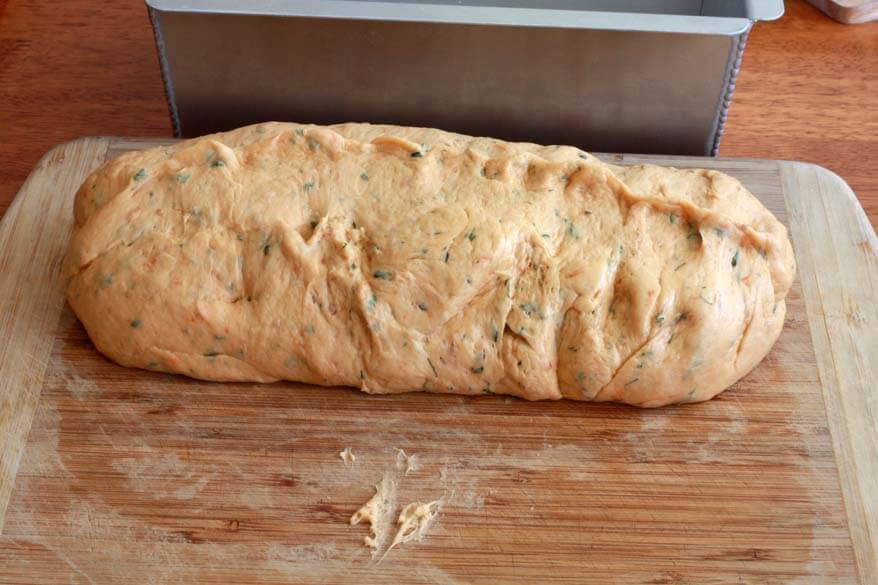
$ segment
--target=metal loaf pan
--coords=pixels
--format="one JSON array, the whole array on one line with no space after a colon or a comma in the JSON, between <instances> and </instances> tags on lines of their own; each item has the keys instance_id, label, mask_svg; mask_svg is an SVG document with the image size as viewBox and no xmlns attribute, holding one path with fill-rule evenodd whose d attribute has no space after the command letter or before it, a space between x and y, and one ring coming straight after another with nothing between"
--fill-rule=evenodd
<instances>
[{"instance_id":1,"label":"metal loaf pan","mask_svg":"<svg viewBox=\"0 0 878 585\"><path fill-rule=\"evenodd\" d=\"M152 21L174 127L178 136L192 136L267 120L327 123L362 121L431 126L459 132L552 144L570 144L597 151L715 155L718 148L748 33L755 21L778 18L783 12L783 0L419 0L146 0Z\"/></svg>"}]
</instances>

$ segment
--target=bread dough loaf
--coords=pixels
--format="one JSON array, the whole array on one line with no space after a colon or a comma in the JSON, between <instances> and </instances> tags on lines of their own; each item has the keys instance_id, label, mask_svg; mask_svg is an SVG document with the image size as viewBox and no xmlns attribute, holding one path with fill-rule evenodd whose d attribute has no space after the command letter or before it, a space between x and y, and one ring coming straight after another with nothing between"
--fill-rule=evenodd
<instances>
[{"instance_id":1,"label":"bread dough loaf","mask_svg":"<svg viewBox=\"0 0 878 585\"><path fill-rule=\"evenodd\" d=\"M647 407L711 398L747 373L765 356L783 328L786 296L796 268L785 227L736 180L719 172L642 166L615 167L573 147L519 144L417 128L355 124L327 127L269 123L121 156L91 174L74 201L76 226L65 264L68 300L98 349L119 364L219 381L298 381L315 384L356 386L369 393L393 393L417 390L465 394L509 394L526 398L616 401Z\"/></svg>"}]
</instances>

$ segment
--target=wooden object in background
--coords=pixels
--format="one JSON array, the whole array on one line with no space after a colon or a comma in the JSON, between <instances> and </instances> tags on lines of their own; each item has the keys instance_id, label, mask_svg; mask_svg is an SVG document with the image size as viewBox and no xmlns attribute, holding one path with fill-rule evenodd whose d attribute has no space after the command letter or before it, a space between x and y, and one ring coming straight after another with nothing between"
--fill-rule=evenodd
<instances>
[{"instance_id":1,"label":"wooden object in background","mask_svg":"<svg viewBox=\"0 0 878 585\"><path fill-rule=\"evenodd\" d=\"M148 140L88 139L60 146L42 160L0 225L0 292L10 301L0 320L0 583L260 583L264 582L627 583L876 583L878 432L874 408L878 387L878 240L851 191L839 178L813 165L771 161L653 157L613 157L618 164L648 162L716 168L738 177L790 226L799 263L799 278L789 294L787 326L770 355L746 378L711 402L648 411L613 405L568 402L530 403L503 397L470 398L419 394L368 397L356 391L294 384L215 384L116 366L97 353L62 299L59 262L70 231L73 191L85 175L108 156L160 143ZM443 498L440 516L424 541L398 546L379 564L371 561L362 540L367 528L347 522L385 474L399 485L397 504ZM397 467L395 446L419 457L420 467L407 475ZM358 460L348 468L337 454L350 446Z\"/></svg>"},{"instance_id":2,"label":"wooden object in background","mask_svg":"<svg viewBox=\"0 0 878 585\"><path fill-rule=\"evenodd\" d=\"M807 0L812 4L836 20L845 24L856 24L878 19L878 0Z\"/></svg>"}]
</instances>

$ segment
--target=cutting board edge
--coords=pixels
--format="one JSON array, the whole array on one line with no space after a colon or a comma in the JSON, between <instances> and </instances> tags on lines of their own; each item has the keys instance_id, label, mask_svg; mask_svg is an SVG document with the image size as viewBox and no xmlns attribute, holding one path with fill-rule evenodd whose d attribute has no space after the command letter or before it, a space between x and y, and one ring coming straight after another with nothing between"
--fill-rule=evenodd
<instances>
[{"instance_id":1,"label":"cutting board edge","mask_svg":"<svg viewBox=\"0 0 878 585\"><path fill-rule=\"evenodd\" d=\"M878 414L869 404L878 404L878 284L878 238L851 188L834 172L816 164L792 161L778 161L800 275L829 427L858 570L861 583L878 583L878 428Z\"/></svg>"},{"instance_id":2,"label":"cutting board edge","mask_svg":"<svg viewBox=\"0 0 878 585\"><path fill-rule=\"evenodd\" d=\"M0 313L0 403L0 535L3 531L6 511L15 481L19 464L39 399L40 390L54 339L54 333L64 305L60 274L60 261L71 229L72 197L39 197L31 194L46 186L58 186L63 193L74 193L87 174L103 161L110 143L108 138L83 137L58 145L47 152L30 173L5 214L0 220L0 265L5 267L0 285L0 297L18 310ZM11 246L3 245L22 231L30 235L33 246L31 256L16 258ZM79 167L73 173L65 172L71 161ZM24 294L35 287L42 295ZM32 283L30 287L21 286L26 282ZM17 367L26 362L27 367ZM63 237L57 237L59 229Z\"/></svg>"}]
</instances>

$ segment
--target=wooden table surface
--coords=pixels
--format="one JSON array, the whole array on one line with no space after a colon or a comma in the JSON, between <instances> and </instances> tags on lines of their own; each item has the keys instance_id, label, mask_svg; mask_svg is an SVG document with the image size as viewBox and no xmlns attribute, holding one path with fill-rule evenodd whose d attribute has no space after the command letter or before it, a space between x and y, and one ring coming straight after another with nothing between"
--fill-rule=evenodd
<instances>
[{"instance_id":1,"label":"wooden table surface","mask_svg":"<svg viewBox=\"0 0 878 585\"><path fill-rule=\"evenodd\" d=\"M4 213L35 163L55 144L85 135L171 136L171 129L150 26L143 0L122 0L117 2L20 0L0 0L0 216ZM849 27L836 23L803 0L787 0L785 17L776 22L758 24L751 35L721 150L723 156L802 160L822 164L842 176L857 193L874 227L878 222L878 173L872 168L878 161L878 22Z\"/></svg>"}]
</instances>

